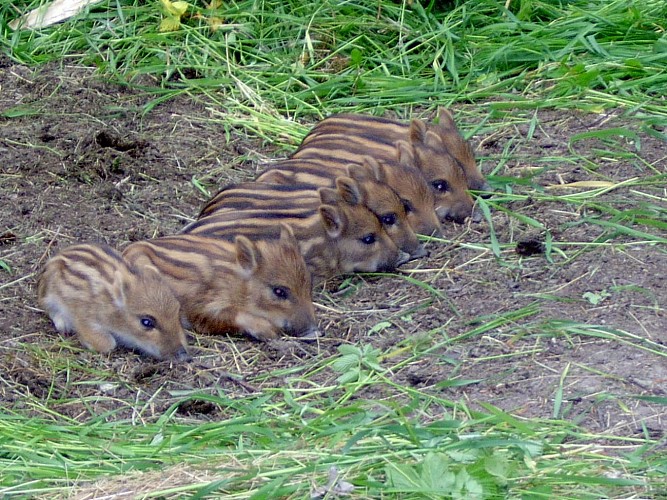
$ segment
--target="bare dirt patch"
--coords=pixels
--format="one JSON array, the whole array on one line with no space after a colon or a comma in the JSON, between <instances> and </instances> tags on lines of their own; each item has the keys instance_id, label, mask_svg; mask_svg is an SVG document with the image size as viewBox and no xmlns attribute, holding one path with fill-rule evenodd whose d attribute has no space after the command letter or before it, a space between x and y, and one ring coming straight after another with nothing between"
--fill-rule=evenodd
<instances>
[{"instance_id":1,"label":"bare dirt patch","mask_svg":"<svg viewBox=\"0 0 667 500\"><path fill-rule=\"evenodd\" d=\"M559 416L602 434L665 436L667 425L664 407L635 396L666 396L667 362L649 350L667 349L665 272L667 256L664 245L637 244L640 239L629 234L611 235L607 227L589 222L591 217L611 218L592 203L583 206L560 199L522 199L503 205L514 212L543 223L560 245L548 261L546 233L496 209L492 226L503 250L500 260L479 245L489 245L489 223L447 226L444 243L429 242L430 257L405 267L404 273L432 287L418 286L402 277L354 277L335 281L316 291L321 328L327 333L318 343L278 342L264 345L242 338L191 336L193 362L178 365L146 359L122 350L105 357L81 349L76 339L60 337L35 302L35 278L48 256L75 242L105 242L120 248L129 241L175 233L197 212L206 198L191 181L205 176L219 184L252 178L260 167L250 158L275 157L275 149L237 129L230 132L204 106L185 98L172 99L142 114L152 96L97 80L89 70L75 67L30 69L0 58L0 257L12 270L0 270L0 395L6 408L24 413L39 412L33 401L81 421L108 412L109 418L154 419L185 394L193 391L245 395L270 387L282 387L306 360L335 354L341 343L370 344L388 354L406 346L439 346L390 374L395 380L475 407L480 400L525 417L552 417L559 386L563 393ZM494 182L503 190L503 176L521 178L525 183L508 183L514 193L529 192L540 186L594 179L619 181L667 172L664 141L641 132L638 123L622 117L542 111L537 130L509 123L490 136L472 138L487 172L505 157L508 143L515 146ZM642 149L626 144L636 154L604 156L598 141L569 142L573 135L600 127L621 126L639 131ZM650 185L641 190L621 187L599 196L596 200L623 212L650 202L664 206L665 189ZM208 402L190 400L179 407L180 415L205 421L216 418L225 409ZM544 158L572 156L572 147L596 164L557 162L546 169ZM594 335L593 325L627 334L627 343ZM313 380L330 385L339 374L323 369ZM453 377L475 382L457 388L438 385ZM391 394L368 392L368 398L392 398Z\"/></svg>"}]
</instances>

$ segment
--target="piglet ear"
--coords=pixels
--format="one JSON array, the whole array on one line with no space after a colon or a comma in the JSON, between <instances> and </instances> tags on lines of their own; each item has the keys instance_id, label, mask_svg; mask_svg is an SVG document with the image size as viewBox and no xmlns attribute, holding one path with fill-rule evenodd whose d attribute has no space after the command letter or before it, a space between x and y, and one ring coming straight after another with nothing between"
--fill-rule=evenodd
<instances>
[{"instance_id":1,"label":"piglet ear","mask_svg":"<svg viewBox=\"0 0 667 500\"><path fill-rule=\"evenodd\" d=\"M114 305L118 308L124 308L126 304L126 284L121 271L117 269L114 273L114 277L111 289L112 297Z\"/></svg>"},{"instance_id":2,"label":"piglet ear","mask_svg":"<svg viewBox=\"0 0 667 500\"><path fill-rule=\"evenodd\" d=\"M416 160L413 146L409 143L405 141L397 141L396 143L397 157L400 165L408 167L416 167Z\"/></svg>"},{"instance_id":3,"label":"piglet ear","mask_svg":"<svg viewBox=\"0 0 667 500\"><path fill-rule=\"evenodd\" d=\"M352 163L352 164L347 165L346 170L349 177L355 180L360 182L369 178L372 173L366 164L356 164Z\"/></svg>"},{"instance_id":4,"label":"piglet ear","mask_svg":"<svg viewBox=\"0 0 667 500\"><path fill-rule=\"evenodd\" d=\"M321 204L333 205L337 205L340 201L340 196L337 190L330 188L323 187L318 189L318 193L320 197Z\"/></svg>"},{"instance_id":5,"label":"piglet ear","mask_svg":"<svg viewBox=\"0 0 667 500\"><path fill-rule=\"evenodd\" d=\"M440 136L435 132L431 131L427 131L424 137L424 144L429 147L435 149L444 149L444 144Z\"/></svg>"},{"instance_id":6,"label":"piglet ear","mask_svg":"<svg viewBox=\"0 0 667 500\"><path fill-rule=\"evenodd\" d=\"M336 186L341 198L347 203L351 205L359 205L363 203L363 197L358 184L355 180L349 177L338 177L336 180Z\"/></svg>"},{"instance_id":7,"label":"piglet ear","mask_svg":"<svg viewBox=\"0 0 667 500\"><path fill-rule=\"evenodd\" d=\"M383 183L387 182L384 168L375 158L368 156L364 156L362 164L351 164L347 166L348 176L356 181L361 182L368 180Z\"/></svg>"},{"instance_id":8,"label":"piglet ear","mask_svg":"<svg viewBox=\"0 0 667 500\"><path fill-rule=\"evenodd\" d=\"M343 232L345 225L345 221L341 213L336 207L329 205L322 205L319 207L319 211L326 233L332 238L338 238Z\"/></svg>"},{"instance_id":9,"label":"piglet ear","mask_svg":"<svg viewBox=\"0 0 667 500\"><path fill-rule=\"evenodd\" d=\"M280 223L280 241L287 244L298 246L298 242L292 229L289 225L285 223Z\"/></svg>"},{"instance_id":10,"label":"piglet ear","mask_svg":"<svg viewBox=\"0 0 667 500\"><path fill-rule=\"evenodd\" d=\"M386 183L387 179L386 168L384 164L380 164L375 158L368 156L364 157L364 165L368 171L372 172L373 178L378 182L382 183Z\"/></svg>"},{"instance_id":11,"label":"piglet ear","mask_svg":"<svg viewBox=\"0 0 667 500\"><path fill-rule=\"evenodd\" d=\"M456 131L457 128L452 115L445 107L439 106L437 112L438 122L441 127L448 130L452 130Z\"/></svg>"},{"instance_id":12,"label":"piglet ear","mask_svg":"<svg viewBox=\"0 0 667 500\"><path fill-rule=\"evenodd\" d=\"M236 254L237 262L246 275L252 275L258 267L258 259L257 250L255 244L248 239L247 237L239 235L235 239Z\"/></svg>"},{"instance_id":13,"label":"piglet ear","mask_svg":"<svg viewBox=\"0 0 667 500\"><path fill-rule=\"evenodd\" d=\"M414 144L419 144L423 142L425 135L427 131L427 127L425 123L421 120L417 119L413 119L410 123L409 130L409 135L410 141Z\"/></svg>"}]
</instances>

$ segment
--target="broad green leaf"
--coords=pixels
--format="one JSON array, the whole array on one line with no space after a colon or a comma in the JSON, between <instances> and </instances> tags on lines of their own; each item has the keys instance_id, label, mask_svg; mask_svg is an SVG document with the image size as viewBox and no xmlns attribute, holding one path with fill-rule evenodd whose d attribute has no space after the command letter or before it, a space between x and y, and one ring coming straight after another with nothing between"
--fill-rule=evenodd
<instances>
[{"instance_id":1,"label":"broad green leaf","mask_svg":"<svg viewBox=\"0 0 667 500\"><path fill-rule=\"evenodd\" d=\"M338 358L332 364L332 369L338 372L345 372L359 365L359 357L353 354L349 354Z\"/></svg>"},{"instance_id":2,"label":"broad green leaf","mask_svg":"<svg viewBox=\"0 0 667 500\"><path fill-rule=\"evenodd\" d=\"M509 478L510 467L506 459L498 455L492 455L486 457L484 460L484 467L485 471L494 476L501 485L506 485Z\"/></svg>"},{"instance_id":3,"label":"broad green leaf","mask_svg":"<svg viewBox=\"0 0 667 500\"><path fill-rule=\"evenodd\" d=\"M463 469L457 473L455 483L452 492L452 497L456 499L469 500L484 499L484 489L481 483L469 474L466 469Z\"/></svg>"},{"instance_id":4,"label":"broad green leaf","mask_svg":"<svg viewBox=\"0 0 667 500\"><path fill-rule=\"evenodd\" d=\"M359 379L362 372L358 369L352 369L345 372L337 378L337 383L344 384L356 381Z\"/></svg>"},{"instance_id":5,"label":"broad green leaf","mask_svg":"<svg viewBox=\"0 0 667 500\"><path fill-rule=\"evenodd\" d=\"M416 491L421 485L421 480L419 476L412 466L404 464L392 463L385 470L388 484L400 491Z\"/></svg>"},{"instance_id":6,"label":"broad green leaf","mask_svg":"<svg viewBox=\"0 0 667 500\"><path fill-rule=\"evenodd\" d=\"M449 470L451 462L446 455L439 453L434 453L430 452L425 457L422 466L421 478L423 483L431 492L440 493L444 495L448 494L454 486L456 478L455 474Z\"/></svg>"}]
</instances>

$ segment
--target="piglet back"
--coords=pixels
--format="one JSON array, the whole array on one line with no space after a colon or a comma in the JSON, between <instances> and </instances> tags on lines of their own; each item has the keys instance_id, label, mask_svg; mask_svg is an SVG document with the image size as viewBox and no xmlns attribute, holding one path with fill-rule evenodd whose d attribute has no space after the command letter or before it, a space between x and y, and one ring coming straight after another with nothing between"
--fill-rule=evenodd
<instances>
[{"instance_id":1,"label":"piglet back","mask_svg":"<svg viewBox=\"0 0 667 500\"><path fill-rule=\"evenodd\" d=\"M48 261L41 274L38 285L38 297L40 304L50 316L58 330L62 332L74 332L74 311L81 305L98 301L110 306L122 297L112 295L116 271L124 267L122 259L118 253L106 245L94 245L82 244L69 247Z\"/></svg>"},{"instance_id":2,"label":"piglet back","mask_svg":"<svg viewBox=\"0 0 667 500\"><path fill-rule=\"evenodd\" d=\"M128 266L118 252L105 245L80 244L69 247L48 261L40 277L38 287L38 301L51 318L57 330L63 332L75 332L86 348L101 352L109 352L119 344L136 349L145 354L158 358L174 356L179 359L187 358L185 334L179 320L179 303L155 268L138 271Z\"/></svg>"}]
</instances>

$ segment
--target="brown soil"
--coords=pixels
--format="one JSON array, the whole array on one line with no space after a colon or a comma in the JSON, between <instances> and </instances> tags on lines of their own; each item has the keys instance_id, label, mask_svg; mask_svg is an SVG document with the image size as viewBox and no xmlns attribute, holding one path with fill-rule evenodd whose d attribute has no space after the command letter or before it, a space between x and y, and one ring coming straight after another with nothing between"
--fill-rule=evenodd
<instances>
[{"instance_id":1,"label":"brown soil","mask_svg":"<svg viewBox=\"0 0 667 500\"><path fill-rule=\"evenodd\" d=\"M11 267L10 273L0 269L0 394L4 407L29 414L37 409L26 401L40 400L44 406L82 421L108 411L111 418L128 418L138 411L145 420L159 415L186 391L244 395L263 388L285 386L307 360L335 354L340 343L370 344L388 354L403 346L442 345L391 373L396 381L475 407L482 401L524 417L552 418L558 386L563 385L561 416L595 432L637 437L647 432L656 438L667 431L666 408L633 396L667 396L667 333L665 276L667 257L664 246L639 244L630 235L617 235L610 243L594 246L558 245L570 259L552 252L553 263L544 254L545 233L497 211L492 218L499 242L509 243L499 260L474 244L489 244L490 230L488 223L447 226L445 244L429 242L430 258L408 265L402 272L428 284L441 295L400 277L353 277L330 283L316 292L320 324L326 335L318 343L278 342L264 345L242 338L190 336L194 361L180 365L154 361L123 350L105 357L82 349L75 338L60 336L35 303L35 276L47 258L57 250L75 242L106 242L120 248L129 241L175 233L197 212L205 199L191 179L205 179L211 190L230 181L251 179L259 169L257 158L276 158L276 148L212 118L206 107L186 98L171 99L142 114L151 96L99 81L89 70L76 67L32 69L0 59L0 259ZM543 157L572 157L568 140L575 134L602 127L625 126L639 131L642 143L638 156L602 154L605 145L596 140L574 142L575 151L596 164L555 162L532 180L540 186L592 179L618 181L667 172L664 141L641 132L638 122L618 116L541 111L534 135L528 140L528 126L513 126L510 119L492 135L471 139L487 173L504 157L503 149L512 143L510 158L497 175L524 178ZM581 219L600 215L593 203L583 208L562 200L530 201L506 203L512 211L542 222L559 242L593 242L608 230ZM665 190L649 186L640 189L617 188L595 199L621 211L649 202L664 205ZM619 330L638 337L632 345L576 333L567 323L554 327L554 320ZM209 402L195 401L180 406L181 414L211 420L225 410ZM323 385L333 383L338 374L327 368L310 377ZM454 338L494 319L507 319L464 340ZM635 347L645 338L662 346L663 357ZM443 387L436 384L452 378L478 381L462 387ZM511 185L515 193L534 191L528 183ZM603 300L594 305L583 296L589 291ZM392 394L365 392L365 398L387 398ZM511 316L518 310L526 311L525 317ZM634 144L627 142L627 152L636 151ZM460 108L460 117L473 108ZM575 192L562 189L553 194Z\"/></svg>"}]
</instances>

